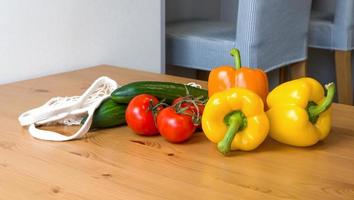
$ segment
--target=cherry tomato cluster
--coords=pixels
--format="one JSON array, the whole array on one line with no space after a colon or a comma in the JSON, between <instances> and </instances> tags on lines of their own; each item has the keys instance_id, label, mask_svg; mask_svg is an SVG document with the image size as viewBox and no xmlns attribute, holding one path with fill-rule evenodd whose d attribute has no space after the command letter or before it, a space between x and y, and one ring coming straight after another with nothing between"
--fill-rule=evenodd
<instances>
[{"instance_id":1,"label":"cherry tomato cluster","mask_svg":"<svg viewBox=\"0 0 354 200\"><path fill-rule=\"evenodd\" d=\"M191 96L182 97L175 99L171 106L153 96L148 94L142 94L133 98L128 105L126 112L126 120L129 127L137 134L145 136L149 136L161 134L167 141L175 143L180 143L189 139L200 125L200 120L204 109L205 103L198 100L198 99Z\"/></svg>"}]
</instances>

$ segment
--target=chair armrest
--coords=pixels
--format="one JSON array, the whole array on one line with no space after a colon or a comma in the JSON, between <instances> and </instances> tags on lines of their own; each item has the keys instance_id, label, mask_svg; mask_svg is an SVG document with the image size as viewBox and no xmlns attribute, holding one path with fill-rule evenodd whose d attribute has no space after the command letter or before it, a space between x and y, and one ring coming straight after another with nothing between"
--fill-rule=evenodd
<instances>
[{"instance_id":1,"label":"chair armrest","mask_svg":"<svg viewBox=\"0 0 354 200\"><path fill-rule=\"evenodd\" d=\"M254 67L259 67L267 71L277 68L284 65L306 59L307 55L307 39L311 6L311 0L239 0L236 37L236 47L241 50L243 64Z\"/></svg>"}]
</instances>

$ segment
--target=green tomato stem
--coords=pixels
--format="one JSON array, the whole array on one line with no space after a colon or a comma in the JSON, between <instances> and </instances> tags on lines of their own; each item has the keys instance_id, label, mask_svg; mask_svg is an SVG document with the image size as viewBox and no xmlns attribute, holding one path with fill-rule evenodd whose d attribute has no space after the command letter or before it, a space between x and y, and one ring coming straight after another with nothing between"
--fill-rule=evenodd
<instances>
[{"instance_id":1,"label":"green tomato stem","mask_svg":"<svg viewBox=\"0 0 354 200\"><path fill-rule=\"evenodd\" d=\"M324 101L320 104L319 105L313 104L308 106L307 111L308 111L309 119L312 123L316 123L317 120L320 114L327 110L331 105L333 101L336 89L335 86L336 85L332 82L324 86L327 92L327 94Z\"/></svg>"},{"instance_id":2,"label":"green tomato stem","mask_svg":"<svg viewBox=\"0 0 354 200\"><path fill-rule=\"evenodd\" d=\"M231 56L235 57L234 58L234 63L235 67L237 70L241 68L241 59L239 50L235 48L232 48L230 52Z\"/></svg>"},{"instance_id":3,"label":"green tomato stem","mask_svg":"<svg viewBox=\"0 0 354 200\"><path fill-rule=\"evenodd\" d=\"M219 151L220 152L225 155L231 150L231 145L233 140L235 136L238 132L240 130L245 126L245 118L242 112L238 111L236 111L226 118L225 122L228 126L228 129L223 139L219 142L218 141L217 147Z\"/></svg>"}]
</instances>

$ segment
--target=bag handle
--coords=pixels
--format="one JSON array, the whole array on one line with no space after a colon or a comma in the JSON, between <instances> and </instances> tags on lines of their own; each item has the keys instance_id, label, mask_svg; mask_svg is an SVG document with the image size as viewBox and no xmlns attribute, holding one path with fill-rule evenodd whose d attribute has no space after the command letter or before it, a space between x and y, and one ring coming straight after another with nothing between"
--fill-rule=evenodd
<instances>
[{"instance_id":1,"label":"bag handle","mask_svg":"<svg viewBox=\"0 0 354 200\"><path fill-rule=\"evenodd\" d=\"M96 104L96 106L91 108L88 112L88 116L85 122L78 131L74 134L70 136L68 136L52 131L42 130L37 128L35 123L31 124L28 129L29 132L32 137L43 140L52 141L67 141L81 138L87 134L89 130L92 123L93 115L95 110L99 105L100 104Z\"/></svg>"}]
</instances>

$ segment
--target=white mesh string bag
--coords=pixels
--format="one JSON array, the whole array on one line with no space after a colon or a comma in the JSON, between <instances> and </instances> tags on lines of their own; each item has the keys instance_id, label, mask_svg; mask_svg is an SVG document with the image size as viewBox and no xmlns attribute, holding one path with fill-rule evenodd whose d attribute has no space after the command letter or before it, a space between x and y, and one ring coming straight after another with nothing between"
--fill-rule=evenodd
<instances>
[{"instance_id":1,"label":"white mesh string bag","mask_svg":"<svg viewBox=\"0 0 354 200\"><path fill-rule=\"evenodd\" d=\"M91 125L94 112L98 106L102 103L102 101L108 98L113 91L120 86L113 80L107 77L99 77L81 96L63 97L55 97L51 99L43 105L28 111L19 116L19 121L22 126L28 126L29 133L35 138L43 140L56 141L66 141L81 138L89 131ZM67 136L56 132L38 129L38 126L49 124L74 125L80 125L82 118L86 115L88 115L87 119L77 132L70 136Z\"/></svg>"}]
</instances>

